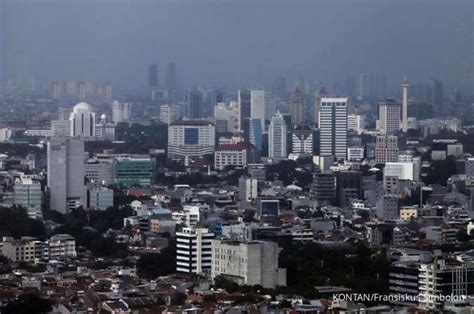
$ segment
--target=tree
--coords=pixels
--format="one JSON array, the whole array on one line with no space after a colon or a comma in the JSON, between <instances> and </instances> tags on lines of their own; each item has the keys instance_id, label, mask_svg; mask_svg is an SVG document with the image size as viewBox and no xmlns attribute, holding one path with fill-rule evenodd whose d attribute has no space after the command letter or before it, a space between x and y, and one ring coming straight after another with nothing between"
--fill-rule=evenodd
<instances>
[{"instance_id":1,"label":"tree","mask_svg":"<svg viewBox=\"0 0 474 314\"><path fill-rule=\"evenodd\" d=\"M9 303L4 309L3 313L8 314L19 314L42 313L47 313L53 310L52 303L48 300L43 299L37 295L30 293L26 293L28 294L23 294L18 297L15 301Z\"/></svg>"},{"instance_id":2,"label":"tree","mask_svg":"<svg viewBox=\"0 0 474 314\"><path fill-rule=\"evenodd\" d=\"M171 305L184 305L187 298L186 294L181 292L175 292L175 293L171 295L171 299L170 301Z\"/></svg>"},{"instance_id":3,"label":"tree","mask_svg":"<svg viewBox=\"0 0 474 314\"><path fill-rule=\"evenodd\" d=\"M143 278L150 279L175 273L176 271L176 258L175 245L171 238L170 239L168 248L163 249L160 253L146 253L141 255L137 263L137 272L139 277Z\"/></svg>"}]
</instances>

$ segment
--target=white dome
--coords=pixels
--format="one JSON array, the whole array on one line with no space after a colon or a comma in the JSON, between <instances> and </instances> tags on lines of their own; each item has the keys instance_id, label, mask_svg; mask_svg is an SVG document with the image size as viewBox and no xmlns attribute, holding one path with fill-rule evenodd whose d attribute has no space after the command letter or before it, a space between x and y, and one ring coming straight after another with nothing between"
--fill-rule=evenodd
<instances>
[{"instance_id":1,"label":"white dome","mask_svg":"<svg viewBox=\"0 0 474 314\"><path fill-rule=\"evenodd\" d=\"M107 115L105 114L103 114L100 116L101 120L106 120L107 119Z\"/></svg>"},{"instance_id":2,"label":"white dome","mask_svg":"<svg viewBox=\"0 0 474 314\"><path fill-rule=\"evenodd\" d=\"M79 102L81 103L76 104L73 109L73 112L88 111L92 111L91 107L88 103L84 102Z\"/></svg>"}]
</instances>

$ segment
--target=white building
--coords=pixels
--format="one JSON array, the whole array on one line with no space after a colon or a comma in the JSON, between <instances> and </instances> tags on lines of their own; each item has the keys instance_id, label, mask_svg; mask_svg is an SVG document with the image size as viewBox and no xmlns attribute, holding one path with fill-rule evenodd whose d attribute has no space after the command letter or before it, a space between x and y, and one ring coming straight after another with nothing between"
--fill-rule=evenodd
<instances>
[{"instance_id":1,"label":"white building","mask_svg":"<svg viewBox=\"0 0 474 314\"><path fill-rule=\"evenodd\" d=\"M48 242L49 246L49 258L52 260L56 260L60 261L65 260L76 257L76 251L75 238L68 234L56 234L50 238Z\"/></svg>"},{"instance_id":2,"label":"white building","mask_svg":"<svg viewBox=\"0 0 474 314\"><path fill-rule=\"evenodd\" d=\"M239 180L239 197L241 201L246 201L246 202L257 198L258 194L258 180L254 178L240 177Z\"/></svg>"},{"instance_id":3,"label":"white building","mask_svg":"<svg viewBox=\"0 0 474 314\"><path fill-rule=\"evenodd\" d=\"M349 114L348 117L348 130L356 131L359 135L360 134L365 130L366 124L366 119L364 115L356 114Z\"/></svg>"},{"instance_id":4,"label":"white building","mask_svg":"<svg viewBox=\"0 0 474 314\"><path fill-rule=\"evenodd\" d=\"M50 194L50 209L63 213L67 213L72 209L82 206L86 207L86 188L84 184L85 171L84 162L84 142L82 138L74 137L69 138L59 137L52 137L48 143L47 153L48 183Z\"/></svg>"},{"instance_id":5,"label":"white building","mask_svg":"<svg viewBox=\"0 0 474 314\"><path fill-rule=\"evenodd\" d=\"M412 162L387 162L385 165L384 172L384 176L396 177L400 180L414 180L414 166Z\"/></svg>"},{"instance_id":6,"label":"white building","mask_svg":"<svg viewBox=\"0 0 474 314\"><path fill-rule=\"evenodd\" d=\"M231 280L241 285L260 285L266 288L274 288L278 286L286 286L286 269L278 268L278 255L279 253L278 244L273 242L262 242L258 241L246 242L241 242L216 239L212 241L212 261L211 276L213 280L218 276L222 276Z\"/></svg>"},{"instance_id":7,"label":"white building","mask_svg":"<svg viewBox=\"0 0 474 314\"><path fill-rule=\"evenodd\" d=\"M182 232L176 232L176 268L177 272L193 274L203 274L210 273L212 262L212 239L215 237L213 233L209 232L207 228L184 228Z\"/></svg>"},{"instance_id":8,"label":"white building","mask_svg":"<svg viewBox=\"0 0 474 314\"><path fill-rule=\"evenodd\" d=\"M401 109L400 104L393 100L389 100L379 104L379 120L378 124L379 130L382 134L386 134L389 135L394 134L400 130L400 115Z\"/></svg>"},{"instance_id":9,"label":"white building","mask_svg":"<svg viewBox=\"0 0 474 314\"><path fill-rule=\"evenodd\" d=\"M198 157L213 154L215 149L215 128L213 124L207 121L199 120L190 120L188 121L183 121L170 124L168 128L168 158L180 160L184 160L187 165L189 158Z\"/></svg>"},{"instance_id":10,"label":"white building","mask_svg":"<svg viewBox=\"0 0 474 314\"><path fill-rule=\"evenodd\" d=\"M32 177L23 176L16 180L14 185L15 197L14 204L22 207L26 209L29 217L33 219L37 219L42 218L42 213L41 209L42 205L42 195L41 184L37 181L33 181Z\"/></svg>"},{"instance_id":11,"label":"white building","mask_svg":"<svg viewBox=\"0 0 474 314\"><path fill-rule=\"evenodd\" d=\"M345 159L347 151L347 98L321 98L319 113L320 143L320 154L323 156L334 156L338 159Z\"/></svg>"},{"instance_id":12,"label":"white building","mask_svg":"<svg viewBox=\"0 0 474 314\"><path fill-rule=\"evenodd\" d=\"M277 160L283 159L287 157L287 127L286 122L283 116L279 111L273 117L270 124L269 133L269 148L268 157Z\"/></svg>"},{"instance_id":13,"label":"white building","mask_svg":"<svg viewBox=\"0 0 474 314\"><path fill-rule=\"evenodd\" d=\"M301 153L308 154L312 155L313 151L313 133L311 129L307 128L298 128L293 131L292 138L292 152L295 153Z\"/></svg>"},{"instance_id":14,"label":"white building","mask_svg":"<svg viewBox=\"0 0 474 314\"><path fill-rule=\"evenodd\" d=\"M364 148L362 147L349 147L347 150L347 159L350 161L360 161L364 159Z\"/></svg>"},{"instance_id":15,"label":"white building","mask_svg":"<svg viewBox=\"0 0 474 314\"><path fill-rule=\"evenodd\" d=\"M96 139L100 141L111 141L111 142L115 140L115 134L116 124L114 123L109 122L106 115L102 113L100 122L98 124L97 123L95 128L96 132Z\"/></svg>"},{"instance_id":16,"label":"white building","mask_svg":"<svg viewBox=\"0 0 474 314\"><path fill-rule=\"evenodd\" d=\"M131 117L131 113L132 103L129 102L113 101L111 105L112 109L112 121L116 123L125 122L126 122L130 121Z\"/></svg>"},{"instance_id":17,"label":"white building","mask_svg":"<svg viewBox=\"0 0 474 314\"><path fill-rule=\"evenodd\" d=\"M181 114L181 107L178 105L162 105L160 108L160 121L164 123L169 125L181 119L182 115Z\"/></svg>"},{"instance_id":18,"label":"white building","mask_svg":"<svg viewBox=\"0 0 474 314\"><path fill-rule=\"evenodd\" d=\"M227 166L245 167L248 161L247 157L253 152L252 145L247 143L242 142L235 144L228 144L220 145L215 152L214 157L214 165L215 169L222 170Z\"/></svg>"},{"instance_id":19,"label":"white building","mask_svg":"<svg viewBox=\"0 0 474 314\"><path fill-rule=\"evenodd\" d=\"M0 128L0 142L5 142L9 141L12 135L13 134L12 129L6 128Z\"/></svg>"},{"instance_id":20,"label":"white building","mask_svg":"<svg viewBox=\"0 0 474 314\"><path fill-rule=\"evenodd\" d=\"M95 114L92 110L91 106L85 102L81 102L74 106L73 111L70 116L69 120L71 121L71 136L81 136L87 139L94 138L96 133L95 131L96 123Z\"/></svg>"}]
</instances>

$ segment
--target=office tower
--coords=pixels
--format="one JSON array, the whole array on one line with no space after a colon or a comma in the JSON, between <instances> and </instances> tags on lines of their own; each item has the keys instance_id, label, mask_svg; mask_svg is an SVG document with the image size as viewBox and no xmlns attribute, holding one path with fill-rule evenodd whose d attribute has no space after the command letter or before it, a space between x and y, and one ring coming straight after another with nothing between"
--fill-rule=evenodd
<instances>
[{"instance_id":1,"label":"office tower","mask_svg":"<svg viewBox=\"0 0 474 314\"><path fill-rule=\"evenodd\" d=\"M229 144L223 144L219 145L215 152L214 157L214 168L220 170L224 170L228 166L242 167L246 167L248 162L254 162L255 151L255 147L247 142L239 142L241 143Z\"/></svg>"},{"instance_id":2,"label":"office tower","mask_svg":"<svg viewBox=\"0 0 474 314\"><path fill-rule=\"evenodd\" d=\"M114 179L116 184L130 187L136 185L144 187L148 187L152 185L154 181L155 171L155 159L150 157L147 155L121 155L116 157L114 169Z\"/></svg>"},{"instance_id":3,"label":"office tower","mask_svg":"<svg viewBox=\"0 0 474 314\"><path fill-rule=\"evenodd\" d=\"M37 219L42 218L42 194L41 185L39 181L34 181L31 177L23 176L15 180L14 190L15 198L14 204L22 207L26 209L29 217L33 219Z\"/></svg>"},{"instance_id":4,"label":"office tower","mask_svg":"<svg viewBox=\"0 0 474 314\"><path fill-rule=\"evenodd\" d=\"M214 109L214 108L217 104L217 92L213 90L207 90L207 89L203 91L202 96L201 116L204 117L213 117Z\"/></svg>"},{"instance_id":5,"label":"office tower","mask_svg":"<svg viewBox=\"0 0 474 314\"><path fill-rule=\"evenodd\" d=\"M118 123L125 122L129 122L131 118L131 113L132 103L130 102L124 102L115 100L111 103L112 111L112 122Z\"/></svg>"},{"instance_id":6,"label":"office tower","mask_svg":"<svg viewBox=\"0 0 474 314\"><path fill-rule=\"evenodd\" d=\"M375 155L375 159L376 163L397 162L399 153L398 142L398 136L377 136L376 140Z\"/></svg>"},{"instance_id":7,"label":"office tower","mask_svg":"<svg viewBox=\"0 0 474 314\"><path fill-rule=\"evenodd\" d=\"M150 64L148 67L148 87L151 89L157 89L158 87L158 66L155 64Z\"/></svg>"},{"instance_id":8,"label":"office tower","mask_svg":"<svg viewBox=\"0 0 474 314\"><path fill-rule=\"evenodd\" d=\"M56 100L62 97L62 92L61 83L57 81L53 82L52 81L50 95L51 98Z\"/></svg>"},{"instance_id":9,"label":"office tower","mask_svg":"<svg viewBox=\"0 0 474 314\"><path fill-rule=\"evenodd\" d=\"M381 220L395 220L399 219L399 213L398 196L394 194L386 194L381 197L377 202L376 207L377 218Z\"/></svg>"},{"instance_id":10,"label":"office tower","mask_svg":"<svg viewBox=\"0 0 474 314\"><path fill-rule=\"evenodd\" d=\"M215 149L215 127L211 122L202 120L190 120L186 121L180 121L172 123L168 126L168 158L178 160L184 160L185 164L188 164L190 158L198 158L213 154Z\"/></svg>"},{"instance_id":11,"label":"office tower","mask_svg":"<svg viewBox=\"0 0 474 314\"><path fill-rule=\"evenodd\" d=\"M266 93L265 98L265 120L268 121L272 118L276 111L277 105L279 100L276 97L276 96Z\"/></svg>"},{"instance_id":12,"label":"office tower","mask_svg":"<svg viewBox=\"0 0 474 314\"><path fill-rule=\"evenodd\" d=\"M85 162L85 175L88 180L95 185L102 185L106 186L114 184L114 167L115 161L112 159L90 159Z\"/></svg>"},{"instance_id":13,"label":"office tower","mask_svg":"<svg viewBox=\"0 0 474 314\"><path fill-rule=\"evenodd\" d=\"M104 98L107 102L108 101L112 100L112 84L110 83L106 83L104 86Z\"/></svg>"},{"instance_id":14,"label":"office tower","mask_svg":"<svg viewBox=\"0 0 474 314\"><path fill-rule=\"evenodd\" d=\"M239 200L242 201L247 202L257 198L258 194L258 180L255 178L250 178L243 176L242 175L239 179Z\"/></svg>"},{"instance_id":15,"label":"office tower","mask_svg":"<svg viewBox=\"0 0 474 314\"><path fill-rule=\"evenodd\" d=\"M358 171L338 171L336 173L337 189L336 193L337 197L337 205L342 207L346 207L350 206L352 200L362 199L362 173Z\"/></svg>"},{"instance_id":16,"label":"office tower","mask_svg":"<svg viewBox=\"0 0 474 314\"><path fill-rule=\"evenodd\" d=\"M318 123L320 131L320 155L325 156L333 156L339 159L345 159L347 151L347 98L322 98L320 106L319 121Z\"/></svg>"},{"instance_id":17,"label":"office tower","mask_svg":"<svg viewBox=\"0 0 474 314\"><path fill-rule=\"evenodd\" d=\"M244 139L246 142L250 142L251 144L255 146L256 150L261 153L263 146L263 131L261 127L260 119L256 119L248 118L246 120L245 118L244 129Z\"/></svg>"},{"instance_id":18,"label":"office tower","mask_svg":"<svg viewBox=\"0 0 474 314\"><path fill-rule=\"evenodd\" d=\"M278 111L273 117L270 124L269 133L269 146L268 157L277 160L283 159L287 157L287 125L282 114Z\"/></svg>"},{"instance_id":19,"label":"office tower","mask_svg":"<svg viewBox=\"0 0 474 314\"><path fill-rule=\"evenodd\" d=\"M52 120L51 123L51 136L56 137L60 136L67 137L71 135L71 121L69 120Z\"/></svg>"},{"instance_id":20,"label":"office tower","mask_svg":"<svg viewBox=\"0 0 474 314\"><path fill-rule=\"evenodd\" d=\"M170 124L177 121L181 119L181 107L178 105L162 105L160 108L160 121L169 125Z\"/></svg>"},{"instance_id":21,"label":"office tower","mask_svg":"<svg viewBox=\"0 0 474 314\"><path fill-rule=\"evenodd\" d=\"M263 90L251 90L250 93L250 117L253 119L258 119L260 120L261 128L263 131L265 128L265 91Z\"/></svg>"},{"instance_id":22,"label":"office tower","mask_svg":"<svg viewBox=\"0 0 474 314\"><path fill-rule=\"evenodd\" d=\"M303 126L298 126L292 133L292 153L298 153L313 154L313 131L309 127Z\"/></svg>"},{"instance_id":23,"label":"office tower","mask_svg":"<svg viewBox=\"0 0 474 314\"><path fill-rule=\"evenodd\" d=\"M315 123L319 123L319 117L321 100L322 98L327 96L327 93L323 86L320 89L315 92L314 97L314 115L313 120Z\"/></svg>"},{"instance_id":24,"label":"office tower","mask_svg":"<svg viewBox=\"0 0 474 314\"><path fill-rule=\"evenodd\" d=\"M176 64L172 62L171 62L167 64L167 77L166 75L167 88L169 91L173 91L177 89L177 79L176 68Z\"/></svg>"},{"instance_id":25,"label":"office tower","mask_svg":"<svg viewBox=\"0 0 474 314\"><path fill-rule=\"evenodd\" d=\"M245 120L251 117L251 94L250 90L239 90L238 95L239 117L239 129L244 132L245 126L245 122L249 120Z\"/></svg>"},{"instance_id":26,"label":"office tower","mask_svg":"<svg viewBox=\"0 0 474 314\"><path fill-rule=\"evenodd\" d=\"M389 135L396 134L400 129L400 104L393 99L389 99L385 101L378 104L379 113L378 130L383 134Z\"/></svg>"},{"instance_id":27,"label":"office tower","mask_svg":"<svg viewBox=\"0 0 474 314\"><path fill-rule=\"evenodd\" d=\"M207 228L183 228L182 232L176 232L176 239L177 245L176 252L176 268L177 272L192 274L207 274L211 272L212 258L212 239L214 238L214 234L210 232Z\"/></svg>"},{"instance_id":28,"label":"office tower","mask_svg":"<svg viewBox=\"0 0 474 314\"><path fill-rule=\"evenodd\" d=\"M226 240L218 240L212 240L212 262L211 278L214 279L220 275L231 280L240 285L247 285L251 286L258 285L267 288L272 289L278 286L286 286L286 269L278 268L278 259L279 251L278 244L273 242L263 242L259 241L245 242Z\"/></svg>"},{"instance_id":29,"label":"office tower","mask_svg":"<svg viewBox=\"0 0 474 314\"><path fill-rule=\"evenodd\" d=\"M79 82L77 87L78 95L79 100L85 100L87 97L87 87L85 82Z\"/></svg>"},{"instance_id":30,"label":"office tower","mask_svg":"<svg viewBox=\"0 0 474 314\"><path fill-rule=\"evenodd\" d=\"M354 131L360 134L365 130L366 124L366 118L364 115L358 114L349 114L348 117L348 130Z\"/></svg>"},{"instance_id":31,"label":"office tower","mask_svg":"<svg viewBox=\"0 0 474 314\"><path fill-rule=\"evenodd\" d=\"M52 137L48 143L47 150L48 186L50 193L50 209L64 214L75 208L82 206L86 206L86 188L84 184L85 171L84 162L84 140L80 137Z\"/></svg>"},{"instance_id":32,"label":"office tower","mask_svg":"<svg viewBox=\"0 0 474 314\"><path fill-rule=\"evenodd\" d=\"M402 98L402 102L403 106L402 111L402 132L406 133L408 129L408 88L409 86L407 77L405 74L402 84L403 93Z\"/></svg>"},{"instance_id":33,"label":"office tower","mask_svg":"<svg viewBox=\"0 0 474 314\"><path fill-rule=\"evenodd\" d=\"M290 110L291 120L294 125L300 125L304 124L305 120L305 115L304 96L301 92L299 88L296 88L292 93L289 100L289 104Z\"/></svg>"},{"instance_id":34,"label":"office tower","mask_svg":"<svg viewBox=\"0 0 474 314\"><path fill-rule=\"evenodd\" d=\"M111 142L115 140L115 134L116 124L108 121L108 119L107 115L103 114L102 114L100 118L100 122L96 124L95 129L96 134L95 135L97 140L100 141L109 141Z\"/></svg>"},{"instance_id":35,"label":"office tower","mask_svg":"<svg viewBox=\"0 0 474 314\"><path fill-rule=\"evenodd\" d=\"M436 79L432 79L429 81L430 95L429 100L434 110L437 114L442 113L443 109L442 107L443 103L444 92L443 91L443 85L441 81Z\"/></svg>"},{"instance_id":36,"label":"office tower","mask_svg":"<svg viewBox=\"0 0 474 314\"><path fill-rule=\"evenodd\" d=\"M202 94L200 91L194 89L186 92L184 102L185 100L185 109L184 116L190 119L198 119L204 116L202 114L203 99Z\"/></svg>"},{"instance_id":37,"label":"office tower","mask_svg":"<svg viewBox=\"0 0 474 314\"><path fill-rule=\"evenodd\" d=\"M82 102L75 105L69 119L71 123L71 136L75 137L80 136L86 138L91 138L95 137L95 113L93 113L90 105L84 102Z\"/></svg>"},{"instance_id":38,"label":"office tower","mask_svg":"<svg viewBox=\"0 0 474 314\"><path fill-rule=\"evenodd\" d=\"M331 171L321 171L313 175L313 182L311 186L311 197L321 202L327 202L331 203L335 201L336 197L336 175Z\"/></svg>"}]
</instances>

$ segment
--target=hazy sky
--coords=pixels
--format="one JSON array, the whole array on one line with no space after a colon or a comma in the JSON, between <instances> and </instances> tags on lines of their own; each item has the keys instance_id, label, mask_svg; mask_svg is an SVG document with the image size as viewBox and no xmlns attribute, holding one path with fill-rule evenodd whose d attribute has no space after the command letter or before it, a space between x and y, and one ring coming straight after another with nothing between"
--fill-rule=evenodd
<instances>
[{"instance_id":1,"label":"hazy sky","mask_svg":"<svg viewBox=\"0 0 474 314\"><path fill-rule=\"evenodd\" d=\"M235 88L266 82L280 75L293 79L299 76L318 82L330 82L363 72L371 71L386 74L390 83L397 84L406 72L414 82L437 76L451 86L472 86L474 49L474 0L360 0L315 0L311 1L295 0L278 1L262 0L245 1L205 0L174 1L116 0L0 0L7 17L2 28L6 27L9 61L14 72L33 77L43 82L60 79L108 80L123 87L140 87L146 85L146 66L150 63L158 63L163 73L167 62L173 61L177 63L178 78L184 87L192 85L222 85Z\"/></svg>"}]
</instances>

